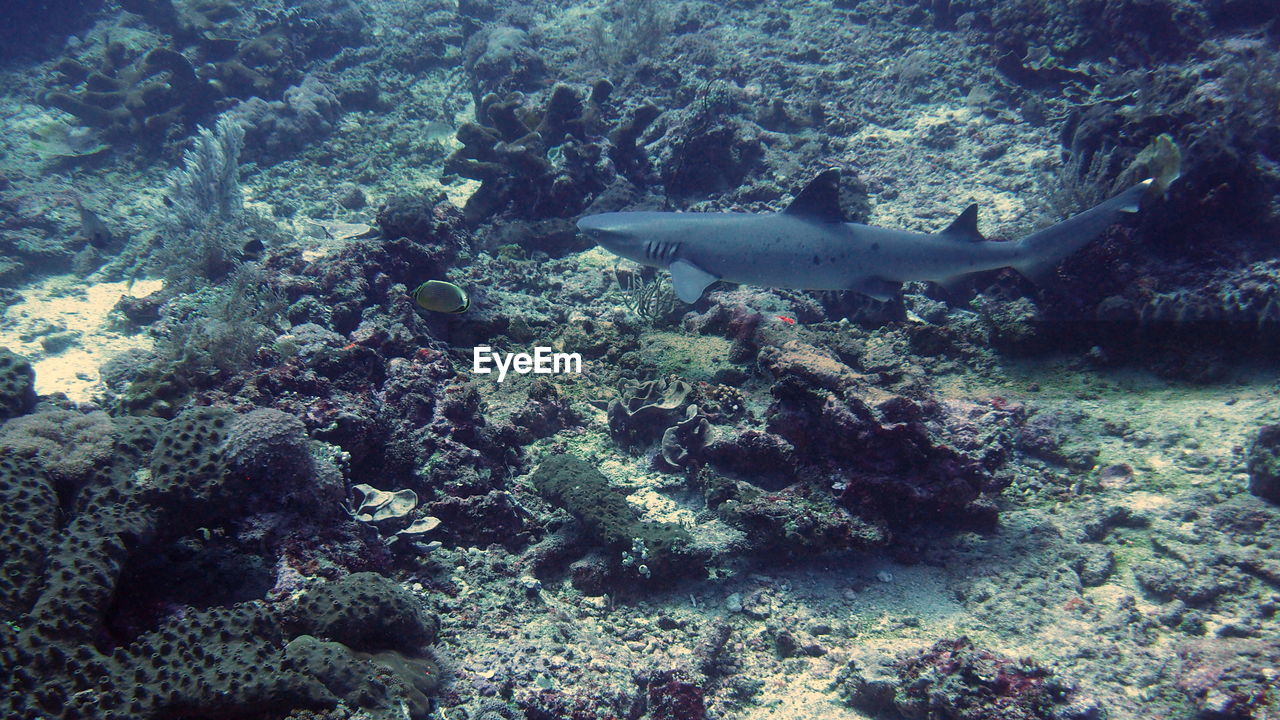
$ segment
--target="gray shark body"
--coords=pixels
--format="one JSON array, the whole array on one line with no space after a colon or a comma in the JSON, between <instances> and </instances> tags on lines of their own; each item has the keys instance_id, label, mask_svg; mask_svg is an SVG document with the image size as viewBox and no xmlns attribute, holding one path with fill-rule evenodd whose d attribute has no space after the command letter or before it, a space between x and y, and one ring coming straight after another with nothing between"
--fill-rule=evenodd
<instances>
[{"instance_id":1,"label":"gray shark body","mask_svg":"<svg viewBox=\"0 0 1280 720\"><path fill-rule=\"evenodd\" d=\"M579 229L611 252L640 263L670 270L676 295L687 304L697 301L708 286L718 280L758 286L814 290L854 290L883 300L893 296L901 282L919 280L946 282L972 272L1011 266L1030 276L1041 274L1097 236L1123 213L1136 211L1150 181L1140 183L1093 208L1015 242L988 242L977 232L975 204L968 207L944 232L928 234L843 222L838 203L838 173L830 169L813 180L784 212L767 214L720 213L620 212L586 216L578 222Z\"/></svg>"}]
</instances>

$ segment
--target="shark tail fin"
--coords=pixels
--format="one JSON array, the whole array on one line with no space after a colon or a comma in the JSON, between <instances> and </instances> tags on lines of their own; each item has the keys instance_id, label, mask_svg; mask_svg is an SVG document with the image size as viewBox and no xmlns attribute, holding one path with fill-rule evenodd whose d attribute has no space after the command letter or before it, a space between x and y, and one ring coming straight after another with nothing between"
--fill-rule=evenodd
<instances>
[{"instance_id":1,"label":"shark tail fin","mask_svg":"<svg viewBox=\"0 0 1280 720\"><path fill-rule=\"evenodd\" d=\"M1012 265L1024 275L1037 282L1049 276L1061 261L1088 243L1119 219L1121 213L1135 213L1139 211L1139 203L1154 180L1148 179L1134 185L1092 208L1019 240L1020 259Z\"/></svg>"}]
</instances>

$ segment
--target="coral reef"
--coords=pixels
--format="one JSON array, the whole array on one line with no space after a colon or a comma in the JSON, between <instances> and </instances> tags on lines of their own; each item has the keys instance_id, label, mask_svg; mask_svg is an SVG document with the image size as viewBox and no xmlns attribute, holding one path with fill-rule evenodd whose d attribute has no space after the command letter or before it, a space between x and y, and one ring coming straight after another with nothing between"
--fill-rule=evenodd
<instances>
[{"instance_id":1,"label":"coral reef","mask_svg":"<svg viewBox=\"0 0 1280 720\"><path fill-rule=\"evenodd\" d=\"M243 201L239 182L240 154L244 147L245 129L239 119L230 115L222 115L212 127L201 128L192 145L183 155L183 166L171 176L169 201L178 226L189 230L202 228L212 221L228 222L236 218L243 210Z\"/></svg>"},{"instance_id":2,"label":"coral reef","mask_svg":"<svg viewBox=\"0 0 1280 720\"><path fill-rule=\"evenodd\" d=\"M457 209L440 193L415 196L392 196L378 209L377 224L386 238L404 237L425 244L443 243L454 246L454 251L462 245L457 235L461 217Z\"/></svg>"},{"instance_id":3,"label":"coral reef","mask_svg":"<svg viewBox=\"0 0 1280 720\"><path fill-rule=\"evenodd\" d=\"M1265 4L1249 0L1104 0L665 4L657 0L522 4L498 0L230 2L219 0L48 1L12 12L0 81L8 127L0 142L0 346L0 384L0 716L19 718L559 719L737 720L765 715L1047 720L1274 716L1280 544L1273 341L1280 325L1275 26ZM935 232L973 201L989 238L1012 240L1153 173L1162 192L1036 284L1001 269L943 286L910 282L888 303L857 294L718 284L693 306L674 297L667 270L623 263L575 231L579 215L611 211L774 212L819 169L842 168L839 205L849 221ZM535 345L582 354L583 372L557 376L469 373L470 347L518 352ZM461 285L474 302L465 313L417 313L409 290L432 278ZM108 284L149 281L166 276L160 293L121 299L104 322L57 308L92 305ZM87 363L129 346L96 375ZM32 273L75 271L47 284Z\"/></svg>"},{"instance_id":4,"label":"coral reef","mask_svg":"<svg viewBox=\"0 0 1280 720\"><path fill-rule=\"evenodd\" d=\"M736 98L722 86L716 85L704 90L704 96L671 121L659 153L660 174L668 198L697 199L741 185L758 166L764 154L759 127L743 119L743 111Z\"/></svg>"},{"instance_id":5,"label":"coral reef","mask_svg":"<svg viewBox=\"0 0 1280 720\"><path fill-rule=\"evenodd\" d=\"M481 106L483 99L490 94L503 95L511 92L530 91L536 89L546 73L545 62L534 49L526 32L516 27L496 25L483 28L469 37L463 49L464 65L471 83L473 97L477 107ZM477 113L478 120L488 116Z\"/></svg>"},{"instance_id":6,"label":"coral reef","mask_svg":"<svg viewBox=\"0 0 1280 720\"><path fill-rule=\"evenodd\" d=\"M610 401L608 408L609 429L615 440L629 446L648 444L684 418L693 388L688 382L678 379L658 380L641 383L624 383L619 389L618 397Z\"/></svg>"},{"instance_id":7,"label":"coral reef","mask_svg":"<svg viewBox=\"0 0 1280 720\"><path fill-rule=\"evenodd\" d=\"M665 430L661 440L660 458L671 468L683 468L690 465L701 452L706 443L712 426L707 418L700 413L697 405L689 405L686 410L686 417Z\"/></svg>"},{"instance_id":8,"label":"coral reef","mask_svg":"<svg viewBox=\"0 0 1280 720\"><path fill-rule=\"evenodd\" d=\"M172 133L191 127L214 111L223 98L271 93L279 80L271 75L283 74L282 51L273 45L279 38L264 37L242 45L228 59L209 62L193 61L178 51L160 46L131 59L131 49L120 43L108 45L96 70L69 58L59 64L58 69L69 89L49 91L43 98L46 103L73 115L83 124L101 129L107 138L157 142L176 139Z\"/></svg>"},{"instance_id":9,"label":"coral reef","mask_svg":"<svg viewBox=\"0 0 1280 720\"><path fill-rule=\"evenodd\" d=\"M721 477L702 478L709 506L729 524L745 533L747 546L752 552L778 558L801 557L814 553L869 549L882 546L888 541L889 537L883 526L851 514L832 500L829 491L804 482L796 483L778 491L767 491L750 484Z\"/></svg>"}]
</instances>

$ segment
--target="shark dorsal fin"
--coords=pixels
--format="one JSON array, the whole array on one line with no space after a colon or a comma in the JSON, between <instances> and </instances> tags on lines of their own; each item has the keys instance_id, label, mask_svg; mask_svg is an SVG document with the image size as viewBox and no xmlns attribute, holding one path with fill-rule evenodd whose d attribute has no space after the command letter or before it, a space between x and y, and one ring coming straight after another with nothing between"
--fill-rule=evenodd
<instances>
[{"instance_id":1,"label":"shark dorsal fin","mask_svg":"<svg viewBox=\"0 0 1280 720\"><path fill-rule=\"evenodd\" d=\"M986 240L977 229L977 217L978 207L976 203L970 205L955 218L951 223L940 235L967 242L980 242Z\"/></svg>"},{"instance_id":2,"label":"shark dorsal fin","mask_svg":"<svg viewBox=\"0 0 1280 720\"><path fill-rule=\"evenodd\" d=\"M799 192L783 213L823 222L844 222L844 217L839 200L839 180L840 172L838 168L830 168L820 173Z\"/></svg>"}]
</instances>

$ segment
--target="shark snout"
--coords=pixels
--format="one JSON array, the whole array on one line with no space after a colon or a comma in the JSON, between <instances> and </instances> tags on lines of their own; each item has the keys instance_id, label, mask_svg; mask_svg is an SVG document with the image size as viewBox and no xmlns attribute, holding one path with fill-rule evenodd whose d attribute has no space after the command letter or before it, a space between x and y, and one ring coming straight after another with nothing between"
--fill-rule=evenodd
<instances>
[{"instance_id":1,"label":"shark snout","mask_svg":"<svg viewBox=\"0 0 1280 720\"><path fill-rule=\"evenodd\" d=\"M671 258L662 258L660 263L654 253L656 247L673 247L672 226L677 224L670 219L676 214L642 211L626 211L596 214L583 217L577 223L578 229L590 239L605 249L621 257L643 264L657 266L664 265Z\"/></svg>"},{"instance_id":2,"label":"shark snout","mask_svg":"<svg viewBox=\"0 0 1280 720\"><path fill-rule=\"evenodd\" d=\"M620 217L621 213L606 213L586 216L577 221L577 228L590 239L612 252L625 256L629 256L626 250L628 243L629 235L625 230L626 225Z\"/></svg>"},{"instance_id":3,"label":"shark snout","mask_svg":"<svg viewBox=\"0 0 1280 720\"><path fill-rule=\"evenodd\" d=\"M578 220L577 227L583 233L593 238L599 235L605 235L617 232L621 225L618 217L619 213L605 213L585 216Z\"/></svg>"}]
</instances>

